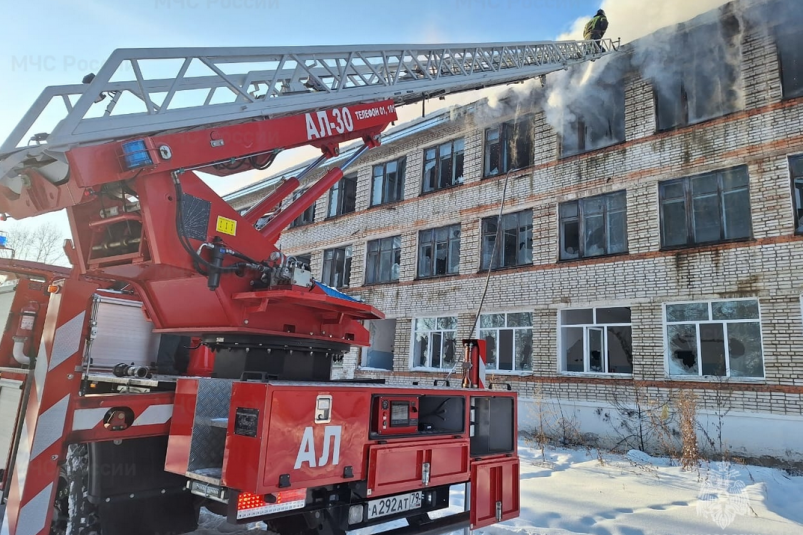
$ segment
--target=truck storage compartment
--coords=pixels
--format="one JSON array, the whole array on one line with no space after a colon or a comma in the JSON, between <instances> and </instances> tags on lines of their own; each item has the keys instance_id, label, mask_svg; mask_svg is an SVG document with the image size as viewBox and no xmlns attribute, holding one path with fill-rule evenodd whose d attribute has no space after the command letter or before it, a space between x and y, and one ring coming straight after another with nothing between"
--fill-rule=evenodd
<instances>
[{"instance_id":1,"label":"truck storage compartment","mask_svg":"<svg viewBox=\"0 0 803 535\"><path fill-rule=\"evenodd\" d=\"M441 433L448 434L465 432L465 397L461 396L426 395L419 398L419 432L436 434Z\"/></svg>"},{"instance_id":2,"label":"truck storage compartment","mask_svg":"<svg viewBox=\"0 0 803 535\"><path fill-rule=\"evenodd\" d=\"M470 414L471 426L470 430L471 442L471 457L480 457L514 452L516 444L516 429L515 396L472 397Z\"/></svg>"},{"instance_id":3,"label":"truck storage compartment","mask_svg":"<svg viewBox=\"0 0 803 535\"><path fill-rule=\"evenodd\" d=\"M471 529L476 529L517 517L520 509L519 480L519 460L515 458L506 458L472 463L471 474Z\"/></svg>"},{"instance_id":4,"label":"truck storage compartment","mask_svg":"<svg viewBox=\"0 0 803 535\"><path fill-rule=\"evenodd\" d=\"M466 410L466 400L465 396L433 395L374 395L372 403L372 421L371 438L378 438L388 436L439 435L461 434L465 432Z\"/></svg>"},{"instance_id":5,"label":"truck storage compartment","mask_svg":"<svg viewBox=\"0 0 803 535\"><path fill-rule=\"evenodd\" d=\"M449 441L451 442L406 445L398 444L386 444L370 446L368 485L372 497L423 488L467 481L469 474L469 444L467 440Z\"/></svg>"}]
</instances>

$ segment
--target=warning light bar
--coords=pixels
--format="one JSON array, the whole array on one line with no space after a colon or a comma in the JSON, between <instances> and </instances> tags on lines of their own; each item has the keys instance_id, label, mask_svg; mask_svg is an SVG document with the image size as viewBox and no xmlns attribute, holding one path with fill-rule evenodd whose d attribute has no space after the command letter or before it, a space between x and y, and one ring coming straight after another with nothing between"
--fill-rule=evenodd
<instances>
[{"instance_id":1,"label":"warning light bar","mask_svg":"<svg viewBox=\"0 0 803 535\"><path fill-rule=\"evenodd\" d=\"M237 499L237 520L251 518L286 511L303 508L306 503L307 488L299 489L287 490L263 496L245 492L240 493Z\"/></svg>"}]
</instances>

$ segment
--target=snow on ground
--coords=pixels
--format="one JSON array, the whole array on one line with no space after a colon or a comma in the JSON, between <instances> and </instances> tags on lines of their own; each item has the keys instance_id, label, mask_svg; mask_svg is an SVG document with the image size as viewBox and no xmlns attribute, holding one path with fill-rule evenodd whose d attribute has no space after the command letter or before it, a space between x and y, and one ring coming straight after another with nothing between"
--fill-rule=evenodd
<instances>
[{"instance_id":1,"label":"snow on ground","mask_svg":"<svg viewBox=\"0 0 803 535\"><path fill-rule=\"evenodd\" d=\"M803 535L803 477L791 477L781 470L752 466L702 463L698 471L685 472L665 458L653 458L641 452L632 452L628 455L600 454L595 450L547 448L543 457L541 450L520 442L519 451L521 459L521 516L514 520L478 530L482 535L566 535L577 534L600 535ZM197 535L257 533L229 526L212 515L205 515ZM452 489L452 510L462 511L462 485ZM351 533L361 535L378 532L379 528L369 528ZM396 522L386 527L398 527L403 524Z\"/></svg>"}]
</instances>

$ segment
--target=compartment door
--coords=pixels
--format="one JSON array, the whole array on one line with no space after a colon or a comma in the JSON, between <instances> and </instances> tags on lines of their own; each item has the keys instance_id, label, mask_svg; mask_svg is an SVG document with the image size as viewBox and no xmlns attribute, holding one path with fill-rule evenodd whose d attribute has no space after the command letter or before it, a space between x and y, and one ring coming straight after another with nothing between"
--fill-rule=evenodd
<instances>
[{"instance_id":1,"label":"compartment door","mask_svg":"<svg viewBox=\"0 0 803 535\"><path fill-rule=\"evenodd\" d=\"M388 444L371 446L369 456L369 466L368 487L371 491L371 496L378 496L467 481L469 476L469 440L460 441L437 444L400 445Z\"/></svg>"},{"instance_id":2,"label":"compartment door","mask_svg":"<svg viewBox=\"0 0 803 535\"><path fill-rule=\"evenodd\" d=\"M470 517L471 529L476 529L517 517L520 509L519 478L519 458L507 458L478 462L471 465L471 513Z\"/></svg>"}]
</instances>

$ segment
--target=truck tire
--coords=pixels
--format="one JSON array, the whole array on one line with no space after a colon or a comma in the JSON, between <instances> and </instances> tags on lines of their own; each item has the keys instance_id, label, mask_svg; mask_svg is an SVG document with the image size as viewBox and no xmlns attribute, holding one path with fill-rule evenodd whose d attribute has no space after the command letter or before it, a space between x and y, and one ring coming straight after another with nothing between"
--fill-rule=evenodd
<instances>
[{"instance_id":1,"label":"truck tire","mask_svg":"<svg viewBox=\"0 0 803 535\"><path fill-rule=\"evenodd\" d=\"M88 499L88 449L86 444L69 445L66 459L61 467L56 497L54 505L54 516L51 528L51 535L102 535L97 509Z\"/></svg>"},{"instance_id":2,"label":"truck tire","mask_svg":"<svg viewBox=\"0 0 803 535\"><path fill-rule=\"evenodd\" d=\"M283 517L278 518L266 521L269 531L282 535L345 535L346 532L336 527L334 520L327 511L321 511L317 517L311 513L306 513Z\"/></svg>"}]
</instances>

